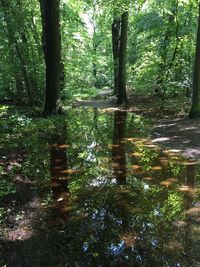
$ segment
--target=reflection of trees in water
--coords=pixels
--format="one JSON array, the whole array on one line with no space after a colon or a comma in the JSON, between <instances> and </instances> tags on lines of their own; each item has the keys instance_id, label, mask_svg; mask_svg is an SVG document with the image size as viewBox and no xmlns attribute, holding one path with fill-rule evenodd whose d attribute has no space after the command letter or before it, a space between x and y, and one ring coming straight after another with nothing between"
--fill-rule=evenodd
<instances>
[{"instance_id":1,"label":"reflection of trees in water","mask_svg":"<svg viewBox=\"0 0 200 267\"><path fill-rule=\"evenodd\" d=\"M67 154L66 135L66 125L57 125L57 131L52 138L51 143L50 166L52 178L52 188L51 186L52 192L53 204L51 205L52 211L52 215L56 221L68 220L68 213L70 209L69 205L69 191L67 187L68 183L69 176L68 171Z\"/></svg>"},{"instance_id":2,"label":"reflection of trees in water","mask_svg":"<svg viewBox=\"0 0 200 267\"><path fill-rule=\"evenodd\" d=\"M187 166L186 171L186 178L187 190L185 193L185 207L186 215L185 220L186 224L185 229L185 250L187 257L187 263L191 265L192 266L197 266L193 264L197 264L196 260L200 261L199 252L199 246L200 244L198 240L198 234L196 237L195 232L195 226L199 229L199 213L198 207L194 207L195 201L194 202L195 188L195 178L197 171L197 165L191 164Z\"/></svg>"},{"instance_id":3,"label":"reflection of trees in water","mask_svg":"<svg viewBox=\"0 0 200 267\"><path fill-rule=\"evenodd\" d=\"M113 138L112 153L112 157L114 174L118 184L125 184L126 182L126 174L127 170L126 165L126 145L123 139L125 138L126 124L127 111L116 110L114 113L114 125Z\"/></svg>"}]
</instances>

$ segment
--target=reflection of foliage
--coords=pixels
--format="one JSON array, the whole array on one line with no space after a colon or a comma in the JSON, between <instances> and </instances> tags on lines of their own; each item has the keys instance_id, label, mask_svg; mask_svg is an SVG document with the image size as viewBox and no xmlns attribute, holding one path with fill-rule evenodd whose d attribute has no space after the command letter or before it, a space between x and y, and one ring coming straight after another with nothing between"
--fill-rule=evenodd
<instances>
[{"instance_id":1,"label":"reflection of foliage","mask_svg":"<svg viewBox=\"0 0 200 267\"><path fill-rule=\"evenodd\" d=\"M153 163L158 156L158 152L149 148L143 147L142 144L139 148L138 146L138 150L141 154L141 156L139 160L145 170L150 170Z\"/></svg>"},{"instance_id":2,"label":"reflection of foliage","mask_svg":"<svg viewBox=\"0 0 200 267\"><path fill-rule=\"evenodd\" d=\"M3 151L15 149L16 153L24 154L19 169L13 168L11 179L18 173L35 180L45 193L43 203L48 209L48 204L52 204L52 194L51 175L49 170L50 148L53 139L62 135L62 142L66 141L67 165L68 169L66 186L69 193L69 201L68 206L72 207L68 222L63 224L62 230L57 231L60 254L54 253L60 255L67 255L64 265L55 255L55 263L51 266L66 265L73 266L74 262L81 266L116 266L120 262L134 266L183 266L182 254L183 250L166 248L166 244L177 242L183 243L175 222L183 219L183 212L185 204L184 196L175 188L183 182L179 179L186 168L163 153L147 139L142 138L145 134L146 121L139 117L127 114L126 136L121 139L128 151L125 155L127 164L127 172L121 185L114 170L114 165L112 160L113 132L113 114L90 109L82 109L80 110L69 110L66 117L59 117L45 119L29 118L20 114L4 114L0 123L3 130L0 134L3 141ZM0 209L0 221L5 218L4 210ZM169 183L162 183L169 180L176 177L175 182ZM8 187L4 192L12 191L12 187ZM63 138L63 129L67 130ZM5 186L10 184L6 181ZM195 201L199 201L196 196ZM116 163L120 164L120 160Z\"/></svg>"},{"instance_id":3,"label":"reflection of foliage","mask_svg":"<svg viewBox=\"0 0 200 267\"><path fill-rule=\"evenodd\" d=\"M171 162L173 161L169 162L170 169L172 173L174 176L178 176L179 175L182 170L183 172L183 166L181 166L175 162Z\"/></svg>"},{"instance_id":4,"label":"reflection of foliage","mask_svg":"<svg viewBox=\"0 0 200 267\"><path fill-rule=\"evenodd\" d=\"M0 206L0 223L3 223L6 218L7 214L6 210L4 209L6 208L1 208Z\"/></svg>"},{"instance_id":5,"label":"reflection of foliage","mask_svg":"<svg viewBox=\"0 0 200 267\"><path fill-rule=\"evenodd\" d=\"M73 195L77 195L74 199L74 206L77 212L76 216L81 216L83 220L81 225L79 225L82 233L85 237L82 236L82 244L85 248L85 255L94 260L95 255L100 255L104 251L105 263L118 256L117 247L121 245L120 252L130 260L136 260L136 254L140 255L141 260L145 262L145 253L151 253L153 263L157 262L158 255L162 252L162 257L167 257L161 260L162 264L166 260L168 256L164 254L163 243L175 238L173 231L175 231L173 221L180 220L183 207L183 200L182 196L174 191L170 191L164 188L157 186L149 186L140 180L130 176L127 179L127 185L120 186L108 180L106 184L93 186L89 180L82 188L76 178L73 179L72 184ZM127 247L122 239L129 235L133 243ZM76 187L76 181L80 185ZM162 235L166 231L167 235ZM97 178L93 177L94 182ZM87 180L82 176L85 181Z\"/></svg>"},{"instance_id":6,"label":"reflection of foliage","mask_svg":"<svg viewBox=\"0 0 200 267\"><path fill-rule=\"evenodd\" d=\"M144 117L139 115L137 115L133 113L131 116L128 116L127 121L127 125L131 125L128 127L130 127L129 131L131 132L134 131L134 133L137 132L137 136L147 136L147 135L150 131L150 121Z\"/></svg>"},{"instance_id":7,"label":"reflection of foliage","mask_svg":"<svg viewBox=\"0 0 200 267\"><path fill-rule=\"evenodd\" d=\"M177 215L177 214L181 214L183 211L183 196L175 192L171 192L168 197L165 204L161 210L164 214L167 214L167 216L165 215L166 220L170 221L175 219Z\"/></svg>"},{"instance_id":8,"label":"reflection of foliage","mask_svg":"<svg viewBox=\"0 0 200 267\"><path fill-rule=\"evenodd\" d=\"M15 187L15 185L11 182L8 181L4 179L2 180L0 180L0 200L4 197L10 194L14 194L16 192Z\"/></svg>"}]
</instances>

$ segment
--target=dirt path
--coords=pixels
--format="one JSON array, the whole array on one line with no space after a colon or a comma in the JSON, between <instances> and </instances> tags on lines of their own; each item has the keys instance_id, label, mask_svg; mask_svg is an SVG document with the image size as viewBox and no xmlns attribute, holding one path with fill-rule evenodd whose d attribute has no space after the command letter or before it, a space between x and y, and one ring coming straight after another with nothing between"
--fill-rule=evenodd
<instances>
[{"instance_id":1,"label":"dirt path","mask_svg":"<svg viewBox=\"0 0 200 267\"><path fill-rule=\"evenodd\" d=\"M184 119L170 120L161 120L156 122L152 130L151 137L152 141L155 143L169 147L169 148L179 150L181 154L188 158L194 159L196 160L200 160L200 119L192 120L185 118Z\"/></svg>"}]
</instances>

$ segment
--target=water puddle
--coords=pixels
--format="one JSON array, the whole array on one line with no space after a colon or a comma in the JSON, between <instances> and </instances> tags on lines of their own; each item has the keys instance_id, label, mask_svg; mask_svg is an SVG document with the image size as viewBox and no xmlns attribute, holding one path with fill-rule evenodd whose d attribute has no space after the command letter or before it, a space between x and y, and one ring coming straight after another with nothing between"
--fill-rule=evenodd
<instances>
[{"instance_id":1,"label":"water puddle","mask_svg":"<svg viewBox=\"0 0 200 267\"><path fill-rule=\"evenodd\" d=\"M69 111L64 123L59 123L54 134L49 142L51 181L48 188L51 198L44 211L46 215L46 220L43 224L42 234L32 238L38 245L37 250L45 249L44 255L40 253L40 263L33 259L33 266L140 266L158 267L200 266L200 167L198 162L190 161L180 157L176 151L162 149L148 139L151 125L147 120L132 113L117 110L105 111L81 109Z\"/></svg>"}]
</instances>

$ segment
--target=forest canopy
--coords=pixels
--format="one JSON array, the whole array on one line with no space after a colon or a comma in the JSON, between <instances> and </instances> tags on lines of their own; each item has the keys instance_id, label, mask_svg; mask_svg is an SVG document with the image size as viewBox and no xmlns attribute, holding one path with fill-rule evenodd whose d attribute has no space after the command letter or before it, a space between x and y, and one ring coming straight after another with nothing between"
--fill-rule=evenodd
<instances>
[{"instance_id":1,"label":"forest canopy","mask_svg":"<svg viewBox=\"0 0 200 267\"><path fill-rule=\"evenodd\" d=\"M109 87L118 98L118 102L127 102L127 95L135 94L155 95L163 99L168 99L178 97L191 97L192 93L193 69L195 54L195 49L198 21L198 1L172 0L168 1L152 0L145 1L117 0L119 1L89 0L56 0L52 1L38 0L29 1L25 0L0 0L1 27L0 34L1 39L0 52L1 63L0 68L0 99L7 99L40 106L44 103L45 91L53 91L52 79L49 83L45 84L46 60L50 58L45 53L52 55L57 42L57 58L49 61L50 70L59 85L59 92L49 98L60 99L65 103L73 99L86 98L94 96L101 90ZM55 31L50 29L49 34L57 34L48 38L46 34L48 30L45 26L45 18L48 25L47 10L52 2L52 25L57 23ZM121 89L117 92L116 85ZM50 51L46 51L49 46Z\"/></svg>"}]
</instances>

